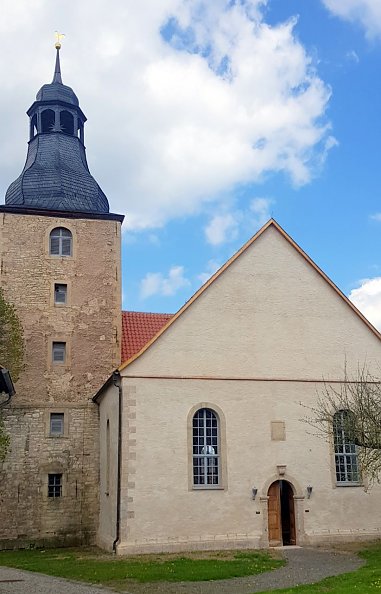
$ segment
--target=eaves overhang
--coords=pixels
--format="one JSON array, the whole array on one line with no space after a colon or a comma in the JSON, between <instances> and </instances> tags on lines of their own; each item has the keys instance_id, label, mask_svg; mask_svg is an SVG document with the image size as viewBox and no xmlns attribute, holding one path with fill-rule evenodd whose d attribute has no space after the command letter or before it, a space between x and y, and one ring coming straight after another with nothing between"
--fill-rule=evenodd
<instances>
[{"instance_id":1,"label":"eaves overhang","mask_svg":"<svg viewBox=\"0 0 381 594\"><path fill-rule=\"evenodd\" d=\"M54 217L58 218L77 219L113 220L122 223L126 215L124 215L113 213L96 213L84 211L71 211L27 208L21 206L19 207L0 205L0 213L13 214L17 214Z\"/></svg>"},{"instance_id":2,"label":"eaves overhang","mask_svg":"<svg viewBox=\"0 0 381 594\"><path fill-rule=\"evenodd\" d=\"M65 108L77 111L85 123L88 120L80 107L76 105L59 99L54 100L47 100L35 101L27 111L27 115L30 117L33 112L37 107L42 106L50 106L50 105L54 106L59 105Z\"/></svg>"}]
</instances>

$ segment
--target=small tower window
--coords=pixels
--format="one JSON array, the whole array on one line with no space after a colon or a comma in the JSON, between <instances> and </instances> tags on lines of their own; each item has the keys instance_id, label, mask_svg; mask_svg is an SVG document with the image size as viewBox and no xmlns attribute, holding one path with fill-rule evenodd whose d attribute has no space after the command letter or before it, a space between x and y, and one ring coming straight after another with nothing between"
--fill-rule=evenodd
<instances>
[{"instance_id":1,"label":"small tower window","mask_svg":"<svg viewBox=\"0 0 381 594\"><path fill-rule=\"evenodd\" d=\"M64 364L66 360L66 343L64 342L53 342L52 345L52 358L53 364Z\"/></svg>"},{"instance_id":2,"label":"small tower window","mask_svg":"<svg viewBox=\"0 0 381 594\"><path fill-rule=\"evenodd\" d=\"M32 139L36 136L37 132L37 114L34 114L30 122L30 140Z\"/></svg>"},{"instance_id":3,"label":"small tower window","mask_svg":"<svg viewBox=\"0 0 381 594\"><path fill-rule=\"evenodd\" d=\"M48 133L52 132L55 126L55 113L52 109L47 109L42 112L41 117L41 121L42 133Z\"/></svg>"},{"instance_id":4,"label":"small tower window","mask_svg":"<svg viewBox=\"0 0 381 594\"><path fill-rule=\"evenodd\" d=\"M60 112L60 127L61 131L67 134L74 135L74 119L73 115L69 112L65 110Z\"/></svg>"},{"instance_id":5,"label":"small tower window","mask_svg":"<svg viewBox=\"0 0 381 594\"><path fill-rule=\"evenodd\" d=\"M54 286L54 303L60 305L65 305L67 302L67 284L59 283L55 283Z\"/></svg>"},{"instance_id":6,"label":"small tower window","mask_svg":"<svg viewBox=\"0 0 381 594\"><path fill-rule=\"evenodd\" d=\"M58 498L62 496L62 474L60 473L58 474L48 474L48 497L54 498Z\"/></svg>"},{"instance_id":7,"label":"small tower window","mask_svg":"<svg viewBox=\"0 0 381 594\"><path fill-rule=\"evenodd\" d=\"M79 135L79 137L82 143L84 143L84 125L82 121L79 121L78 124L78 128L77 135Z\"/></svg>"},{"instance_id":8,"label":"small tower window","mask_svg":"<svg viewBox=\"0 0 381 594\"><path fill-rule=\"evenodd\" d=\"M72 234L68 229L61 227L52 230L50 234L50 255L59 256L72 256Z\"/></svg>"},{"instance_id":9,"label":"small tower window","mask_svg":"<svg viewBox=\"0 0 381 594\"><path fill-rule=\"evenodd\" d=\"M64 434L64 413L51 413L50 416L50 436L58 437L59 436L63 436Z\"/></svg>"}]
</instances>

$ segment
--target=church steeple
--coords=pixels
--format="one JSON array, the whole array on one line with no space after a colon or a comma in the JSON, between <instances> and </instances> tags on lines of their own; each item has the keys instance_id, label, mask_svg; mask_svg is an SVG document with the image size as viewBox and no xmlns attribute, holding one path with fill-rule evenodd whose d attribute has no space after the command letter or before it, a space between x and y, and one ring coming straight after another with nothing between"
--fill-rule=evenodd
<instances>
[{"instance_id":1,"label":"church steeple","mask_svg":"<svg viewBox=\"0 0 381 594\"><path fill-rule=\"evenodd\" d=\"M51 210L78 212L107 213L109 209L107 198L90 173L87 163L84 142L84 125L87 119L79 106L79 101L73 90L62 82L60 59L60 35L57 35L55 68L52 82L41 87L36 96L36 100L26 113L30 118L28 151L25 166L19 178L12 183L6 193L5 202L7 206Z\"/></svg>"},{"instance_id":2,"label":"church steeple","mask_svg":"<svg viewBox=\"0 0 381 594\"><path fill-rule=\"evenodd\" d=\"M57 83L58 83L62 84L61 72L60 63L60 58L59 54L61 47L61 45L58 41L55 45L56 49L56 59L54 75L53 79L52 84Z\"/></svg>"}]
</instances>

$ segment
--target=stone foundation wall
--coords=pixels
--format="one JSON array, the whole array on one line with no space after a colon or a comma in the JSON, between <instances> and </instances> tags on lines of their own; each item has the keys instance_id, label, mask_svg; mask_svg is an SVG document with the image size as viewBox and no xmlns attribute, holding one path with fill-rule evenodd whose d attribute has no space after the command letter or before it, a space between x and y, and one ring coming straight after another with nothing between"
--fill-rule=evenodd
<instances>
[{"instance_id":1,"label":"stone foundation wall","mask_svg":"<svg viewBox=\"0 0 381 594\"><path fill-rule=\"evenodd\" d=\"M90 403L80 406L63 408L68 416L68 435L64 437L50 437L47 431L47 419L54 407L46 406L33 407L29 406L9 406L3 410L5 425L11 438L10 451L1 467L0 478L0 548L37 545L47 546L49 542L53 545L84 544L94 541L98 518L98 431L98 412L94 404ZM48 497L48 473L62 473L62 497L56 498Z\"/></svg>"}]
</instances>

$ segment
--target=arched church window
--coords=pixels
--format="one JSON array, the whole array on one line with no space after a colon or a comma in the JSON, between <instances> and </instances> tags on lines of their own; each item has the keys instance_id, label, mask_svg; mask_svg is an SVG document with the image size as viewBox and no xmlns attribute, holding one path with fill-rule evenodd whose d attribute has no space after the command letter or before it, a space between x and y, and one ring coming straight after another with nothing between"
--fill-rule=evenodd
<instances>
[{"instance_id":1,"label":"arched church window","mask_svg":"<svg viewBox=\"0 0 381 594\"><path fill-rule=\"evenodd\" d=\"M59 256L72 256L72 233L68 229L61 227L52 230L50 234L50 255Z\"/></svg>"},{"instance_id":2,"label":"arched church window","mask_svg":"<svg viewBox=\"0 0 381 594\"><path fill-rule=\"evenodd\" d=\"M218 486L220 481L220 470L219 423L218 418L215 412L207 408L197 410L193 417L193 482L194 486Z\"/></svg>"},{"instance_id":3,"label":"arched church window","mask_svg":"<svg viewBox=\"0 0 381 594\"><path fill-rule=\"evenodd\" d=\"M60 127L61 131L67 134L74 135L74 119L73 115L69 112L65 110L64 110L60 112Z\"/></svg>"},{"instance_id":4,"label":"arched church window","mask_svg":"<svg viewBox=\"0 0 381 594\"><path fill-rule=\"evenodd\" d=\"M333 415L333 429L335 456L336 480L338 484L359 483L360 479L357 451L353 435L353 426L354 418L353 413L349 410L340 410Z\"/></svg>"},{"instance_id":5,"label":"arched church window","mask_svg":"<svg viewBox=\"0 0 381 594\"><path fill-rule=\"evenodd\" d=\"M41 112L41 125L42 133L49 133L53 131L55 124L55 113L52 109L47 109Z\"/></svg>"}]
</instances>

